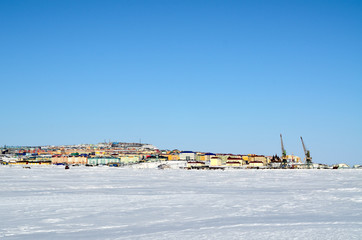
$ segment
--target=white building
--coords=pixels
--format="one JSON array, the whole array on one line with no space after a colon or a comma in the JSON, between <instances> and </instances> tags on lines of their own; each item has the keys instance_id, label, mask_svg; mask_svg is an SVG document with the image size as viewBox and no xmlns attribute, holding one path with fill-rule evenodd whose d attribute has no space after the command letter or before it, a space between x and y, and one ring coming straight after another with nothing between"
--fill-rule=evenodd
<instances>
[{"instance_id":1,"label":"white building","mask_svg":"<svg viewBox=\"0 0 362 240\"><path fill-rule=\"evenodd\" d=\"M179 153L180 160L187 161L194 161L196 158L196 153L191 151L183 151Z\"/></svg>"}]
</instances>

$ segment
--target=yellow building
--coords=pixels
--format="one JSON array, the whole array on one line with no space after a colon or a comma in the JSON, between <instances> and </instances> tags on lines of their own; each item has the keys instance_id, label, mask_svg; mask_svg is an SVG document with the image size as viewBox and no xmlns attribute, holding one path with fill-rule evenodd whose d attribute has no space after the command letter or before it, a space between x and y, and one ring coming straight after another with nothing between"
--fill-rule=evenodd
<instances>
[{"instance_id":1,"label":"yellow building","mask_svg":"<svg viewBox=\"0 0 362 240\"><path fill-rule=\"evenodd\" d=\"M205 163L200 161L188 161L187 164L187 168L190 169L197 168L201 168L205 167Z\"/></svg>"},{"instance_id":2,"label":"yellow building","mask_svg":"<svg viewBox=\"0 0 362 240\"><path fill-rule=\"evenodd\" d=\"M262 155L256 155L252 154L248 156L248 157L249 166L251 162L262 162L265 167L270 161L270 159Z\"/></svg>"},{"instance_id":3,"label":"yellow building","mask_svg":"<svg viewBox=\"0 0 362 240\"><path fill-rule=\"evenodd\" d=\"M211 153L197 153L196 156L196 160L198 161L202 161L206 162L211 161L211 158L216 156L215 154Z\"/></svg>"},{"instance_id":4,"label":"yellow building","mask_svg":"<svg viewBox=\"0 0 362 240\"><path fill-rule=\"evenodd\" d=\"M95 154L101 156L105 155L105 151L96 151Z\"/></svg>"},{"instance_id":5,"label":"yellow building","mask_svg":"<svg viewBox=\"0 0 362 240\"><path fill-rule=\"evenodd\" d=\"M241 161L233 160L229 160L227 161L226 162L226 166L233 167L240 167L242 166L242 162Z\"/></svg>"},{"instance_id":6,"label":"yellow building","mask_svg":"<svg viewBox=\"0 0 362 240\"><path fill-rule=\"evenodd\" d=\"M210 162L210 166L221 166L222 164L222 160L218 157L214 156L216 157L211 157Z\"/></svg>"},{"instance_id":7,"label":"yellow building","mask_svg":"<svg viewBox=\"0 0 362 240\"><path fill-rule=\"evenodd\" d=\"M261 161L250 161L249 163L249 167L260 167L264 166L264 163Z\"/></svg>"},{"instance_id":8,"label":"yellow building","mask_svg":"<svg viewBox=\"0 0 362 240\"><path fill-rule=\"evenodd\" d=\"M135 163L139 161L140 160L138 156L122 156L121 159L121 163L127 164L131 163Z\"/></svg>"},{"instance_id":9,"label":"yellow building","mask_svg":"<svg viewBox=\"0 0 362 240\"><path fill-rule=\"evenodd\" d=\"M7 164L11 165L51 165L51 161L26 161L22 160L24 161L10 162Z\"/></svg>"},{"instance_id":10,"label":"yellow building","mask_svg":"<svg viewBox=\"0 0 362 240\"><path fill-rule=\"evenodd\" d=\"M177 155L175 154L168 154L167 156L169 161L176 161L180 159L178 153Z\"/></svg>"},{"instance_id":11,"label":"yellow building","mask_svg":"<svg viewBox=\"0 0 362 240\"><path fill-rule=\"evenodd\" d=\"M226 160L226 164L227 166L231 166L238 167L243 165L243 160L241 156L236 156L232 155L234 156L229 156Z\"/></svg>"},{"instance_id":12,"label":"yellow building","mask_svg":"<svg viewBox=\"0 0 362 240\"><path fill-rule=\"evenodd\" d=\"M39 161L35 162L28 162L27 166L28 165L51 165L51 161Z\"/></svg>"}]
</instances>

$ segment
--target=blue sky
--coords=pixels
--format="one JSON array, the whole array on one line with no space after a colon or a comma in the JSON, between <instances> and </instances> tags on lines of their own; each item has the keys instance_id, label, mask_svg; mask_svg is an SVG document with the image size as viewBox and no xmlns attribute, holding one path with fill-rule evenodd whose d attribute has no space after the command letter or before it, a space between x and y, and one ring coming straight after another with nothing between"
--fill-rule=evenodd
<instances>
[{"instance_id":1,"label":"blue sky","mask_svg":"<svg viewBox=\"0 0 362 240\"><path fill-rule=\"evenodd\" d=\"M96 143L106 140L152 143L160 148L235 153L280 154L279 133L283 134L287 152L302 156L303 152L299 137L303 136L315 162L362 164L362 1L63 1L5 1L0 1L0 71L2 112L0 145L30 145Z\"/></svg>"}]
</instances>

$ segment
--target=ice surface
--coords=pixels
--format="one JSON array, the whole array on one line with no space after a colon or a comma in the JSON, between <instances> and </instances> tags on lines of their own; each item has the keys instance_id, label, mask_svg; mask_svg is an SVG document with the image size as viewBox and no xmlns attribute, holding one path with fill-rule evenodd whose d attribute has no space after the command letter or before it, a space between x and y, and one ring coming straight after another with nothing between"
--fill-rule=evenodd
<instances>
[{"instance_id":1,"label":"ice surface","mask_svg":"<svg viewBox=\"0 0 362 240\"><path fill-rule=\"evenodd\" d=\"M362 239L362 170L233 170L219 171L136 169L101 167L72 167L68 171L61 167L33 167L29 169L18 167L0 166L0 211L1 217L0 238L9 239Z\"/></svg>"}]
</instances>

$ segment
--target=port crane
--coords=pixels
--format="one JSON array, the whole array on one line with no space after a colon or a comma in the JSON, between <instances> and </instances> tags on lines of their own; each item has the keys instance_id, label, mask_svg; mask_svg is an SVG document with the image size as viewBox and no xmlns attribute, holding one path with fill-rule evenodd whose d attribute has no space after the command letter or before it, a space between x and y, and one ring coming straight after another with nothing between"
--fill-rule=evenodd
<instances>
[{"instance_id":1,"label":"port crane","mask_svg":"<svg viewBox=\"0 0 362 240\"><path fill-rule=\"evenodd\" d=\"M287 158L286 151L284 147L282 136L282 134L280 134L281 143L282 157L282 161L280 167L281 168L286 168L287 166Z\"/></svg>"},{"instance_id":2,"label":"port crane","mask_svg":"<svg viewBox=\"0 0 362 240\"><path fill-rule=\"evenodd\" d=\"M306 149L302 136L301 138L300 136L303 147L306 161L307 168L311 168L312 166L312 157L310 155L310 151Z\"/></svg>"}]
</instances>

